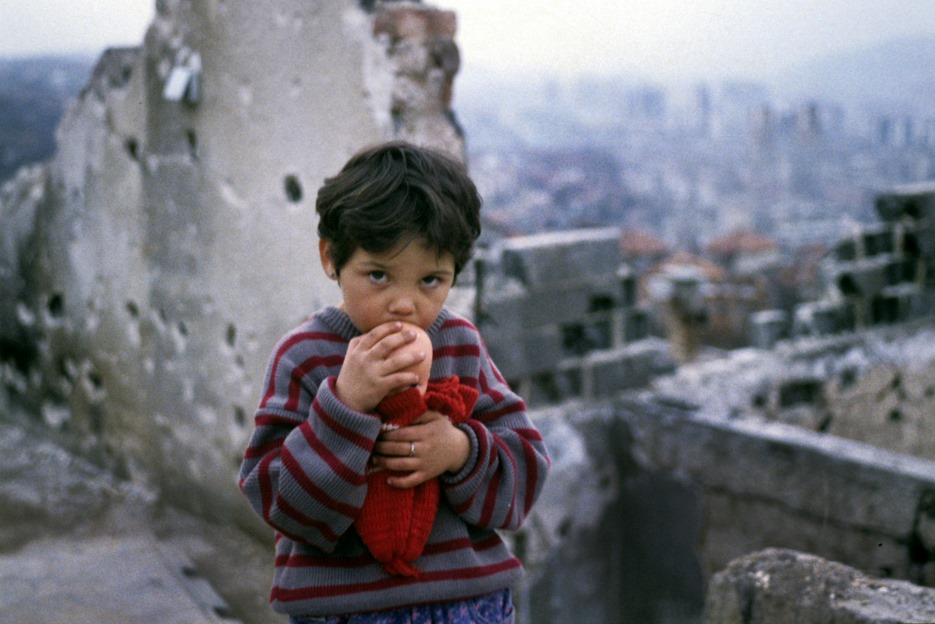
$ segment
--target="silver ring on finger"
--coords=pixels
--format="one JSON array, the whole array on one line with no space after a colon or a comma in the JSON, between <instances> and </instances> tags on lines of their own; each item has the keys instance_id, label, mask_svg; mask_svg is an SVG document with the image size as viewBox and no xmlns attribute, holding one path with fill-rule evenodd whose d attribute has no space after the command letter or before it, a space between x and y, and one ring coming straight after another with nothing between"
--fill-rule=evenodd
<instances>
[{"instance_id":1,"label":"silver ring on finger","mask_svg":"<svg viewBox=\"0 0 935 624\"><path fill-rule=\"evenodd\" d=\"M413 441L414 442L410 442L410 446L409 457L415 457L416 455L415 442Z\"/></svg>"}]
</instances>

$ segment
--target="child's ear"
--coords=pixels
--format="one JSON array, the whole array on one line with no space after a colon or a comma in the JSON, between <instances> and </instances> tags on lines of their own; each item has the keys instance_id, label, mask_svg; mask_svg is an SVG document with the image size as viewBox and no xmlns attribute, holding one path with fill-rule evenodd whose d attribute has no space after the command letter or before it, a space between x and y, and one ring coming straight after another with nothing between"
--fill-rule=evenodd
<instances>
[{"instance_id":1,"label":"child's ear","mask_svg":"<svg viewBox=\"0 0 935 624\"><path fill-rule=\"evenodd\" d=\"M321 263L324 270L330 279L337 279L337 272L332 260L331 245L329 241L321 239L323 240L319 240L319 250Z\"/></svg>"}]
</instances>

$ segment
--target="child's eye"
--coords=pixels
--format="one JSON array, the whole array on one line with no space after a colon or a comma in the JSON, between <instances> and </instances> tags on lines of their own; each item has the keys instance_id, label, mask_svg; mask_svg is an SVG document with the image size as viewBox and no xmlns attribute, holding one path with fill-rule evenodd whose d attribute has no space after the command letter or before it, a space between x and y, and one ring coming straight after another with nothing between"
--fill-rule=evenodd
<instances>
[{"instance_id":1,"label":"child's eye","mask_svg":"<svg viewBox=\"0 0 935 624\"><path fill-rule=\"evenodd\" d=\"M376 283L384 283L387 278L386 273L382 271L377 271L375 270L368 273L370 280Z\"/></svg>"},{"instance_id":2,"label":"child's eye","mask_svg":"<svg viewBox=\"0 0 935 624\"><path fill-rule=\"evenodd\" d=\"M422 281L425 286L432 287L440 285L442 281L440 277L436 276L427 276L422 279Z\"/></svg>"}]
</instances>

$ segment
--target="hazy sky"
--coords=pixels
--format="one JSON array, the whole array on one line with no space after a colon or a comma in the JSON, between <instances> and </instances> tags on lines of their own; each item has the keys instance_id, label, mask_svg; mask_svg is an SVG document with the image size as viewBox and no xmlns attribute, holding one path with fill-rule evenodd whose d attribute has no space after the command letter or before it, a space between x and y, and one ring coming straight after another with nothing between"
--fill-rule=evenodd
<instances>
[{"instance_id":1,"label":"hazy sky","mask_svg":"<svg viewBox=\"0 0 935 624\"><path fill-rule=\"evenodd\" d=\"M466 65L523 70L534 67L560 73L584 70L604 74L620 70L660 78L690 75L712 77L731 75L750 77L831 51L846 50L901 35L935 34L935 10L931 0L771 0L760 2L736 0L437 0L433 5L456 10L459 15L459 42ZM138 44L153 13L154 0L0 0L0 55L69 51L99 51L108 45Z\"/></svg>"}]
</instances>

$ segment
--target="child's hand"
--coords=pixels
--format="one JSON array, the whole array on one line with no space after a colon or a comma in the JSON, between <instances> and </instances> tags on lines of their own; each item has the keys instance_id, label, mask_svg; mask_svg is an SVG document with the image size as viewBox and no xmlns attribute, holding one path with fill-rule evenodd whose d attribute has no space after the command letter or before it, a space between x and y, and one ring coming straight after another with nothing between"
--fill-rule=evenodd
<instances>
[{"instance_id":1,"label":"child's hand","mask_svg":"<svg viewBox=\"0 0 935 624\"><path fill-rule=\"evenodd\" d=\"M410 343L416 338L412 330L403 330L403 325L397 321L377 326L369 332L350 341L346 355L336 382L337 395L343 403L352 409L363 412L371 412L385 396L394 391L415 385L419 382L418 374L408 369L430 355L423 352L397 352L400 346Z\"/></svg>"},{"instance_id":2,"label":"child's hand","mask_svg":"<svg viewBox=\"0 0 935 624\"><path fill-rule=\"evenodd\" d=\"M437 477L446 472L458 472L463 468L470 454L470 441L466 433L459 429L443 414L429 410L412 425L382 433L376 442L371 464L377 469L408 473L403 475L388 476L387 481L391 486L403 489L413 487Z\"/></svg>"}]
</instances>

